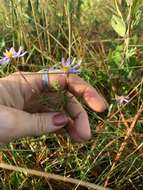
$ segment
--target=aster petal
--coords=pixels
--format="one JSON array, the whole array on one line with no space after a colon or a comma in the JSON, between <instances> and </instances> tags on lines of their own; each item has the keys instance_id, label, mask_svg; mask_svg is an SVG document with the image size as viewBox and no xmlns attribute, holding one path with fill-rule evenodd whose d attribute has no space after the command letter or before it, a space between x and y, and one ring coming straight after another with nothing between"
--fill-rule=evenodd
<instances>
[{"instance_id":1,"label":"aster petal","mask_svg":"<svg viewBox=\"0 0 143 190\"><path fill-rule=\"evenodd\" d=\"M7 51L15 52L14 48L12 47Z\"/></svg>"},{"instance_id":2,"label":"aster petal","mask_svg":"<svg viewBox=\"0 0 143 190\"><path fill-rule=\"evenodd\" d=\"M80 70L74 69L75 68L70 68L69 72L74 74L79 73L80 73Z\"/></svg>"},{"instance_id":3,"label":"aster petal","mask_svg":"<svg viewBox=\"0 0 143 190\"><path fill-rule=\"evenodd\" d=\"M0 61L0 65L5 64L5 61L1 59Z\"/></svg>"},{"instance_id":4,"label":"aster petal","mask_svg":"<svg viewBox=\"0 0 143 190\"><path fill-rule=\"evenodd\" d=\"M11 54L15 54L16 52L14 48L12 46L9 51L13 53Z\"/></svg>"},{"instance_id":5,"label":"aster petal","mask_svg":"<svg viewBox=\"0 0 143 190\"><path fill-rule=\"evenodd\" d=\"M25 53L22 46L21 45L19 49L17 53L16 51L13 57L16 58L24 56L27 52L26 50Z\"/></svg>"},{"instance_id":6,"label":"aster petal","mask_svg":"<svg viewBox=\"0 0 143 190\"><path fill-rule=\"evenodd\" d=\"M17 52L15 51L13 55L13 58L16 58L20 56L22 49L18 49L20 50Z\"/></svg>"},{"instance_id":7,"label":"aster petal","mask_svg":"<svg viewBox=\"0 0 143 190\"><path fill-rule=\"evenodd\" d=\"M70 58L68 58L65 64L67 65L65 66L70 66L72 62Z\"/></svg>"},{"instance_id":8,"label":"aster petal","mask_svg":"<svg viewBox=\"0 0 143 190\"><path fill-rule=\"evenodd\" d=\"M9 58L3 57L4 58L0 59L0 65L8 63L10 60Z\"/></svg>"},{"instance_id":9,"label":"aster petal","mask_svg":"<svg viewBox=\"0 0 143 190\"><path fill-rule=\"evenodd\" d=\"M65 62L65 58L62 57L61 63L63 67L66 65Z\"/></svg>"},{"instance_id":10,"label":"aster petal","mask_svg":"<svg viewBox=\"0 0 143 190\"><path fill-rule=\"evenodd\" d=\"M21 45L19 49L17 53L16 51L16 55L17 57L20 56L20 55L23 51L23 47Z\"/></svg>"},{"instance_id":11,"label":"aster petal","mask_svg":"<svg viewBox=\"0 0 143 190\"><path fill-rule=\"evenodd\" d=\"M21 57L25 55L27 52L26 50L25 52L24 52L18 56L16 57Z\"/></svg>"}]
</instances>

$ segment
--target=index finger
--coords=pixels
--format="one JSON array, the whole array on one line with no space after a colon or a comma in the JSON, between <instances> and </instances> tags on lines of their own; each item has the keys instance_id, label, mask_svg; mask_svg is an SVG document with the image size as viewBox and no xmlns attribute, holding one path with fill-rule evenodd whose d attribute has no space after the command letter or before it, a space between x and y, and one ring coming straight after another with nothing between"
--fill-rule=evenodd
<instances>
[{"instance_id":1,"label":"index finger","mask_svg":"<svg viewBox=\"0 0 143 190\"><path fill-rule=\"evenodd\" d=\"M107 107L107 103L105 99L99 94L95 88L94 88L89 84L83 80L79 77L74 75L70 75L68 78L68 90L76 96L82 97L86 104L92 109L97 112L103 112Z\"/></svg>"},{"instance_id":2,"label":"index finger","mask_svg":"<svg viewBox=\"0 0 143 190\"><path fill-rule=\"evenodd\" d=\"M98 93L96 89L92 87L92 86L76 75L72 74L68 74L70 75L68 76L64 74L49 74L49 87L53 87L52 86L56 80L57 80L62 88L66 89L70 92L75 96L81 97L89 107L93 110L97 112L103 112L107 107L107 103L106 101L101 94Z\"/></svg>"}]
</instances>

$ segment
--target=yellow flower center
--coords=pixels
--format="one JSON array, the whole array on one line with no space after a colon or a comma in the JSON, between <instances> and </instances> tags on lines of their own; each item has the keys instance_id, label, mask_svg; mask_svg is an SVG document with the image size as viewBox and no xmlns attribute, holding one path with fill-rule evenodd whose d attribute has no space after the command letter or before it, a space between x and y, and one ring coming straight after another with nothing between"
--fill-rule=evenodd
<instances>
[{"instance_id":1,"label":"yellow flower center","mask_svg":"<svg viewBox=\"0 0 143 190\"><path fill-rule=\"evenodd\" d=\"M69 72L70 68L69 66L64 66L63 69L64 72L67 73Z\"/></svg>"},{"instance_id":2,"label":"yellow flower center","mask_svg":"<svg viewBox=\"0 0 143 190\"><path fill-rule=\"evenodd\" d=\"M13 56L13 52L6 50L6 53L5 51L4 56L6 56L6 57L11 59Z\"/></svg>"}]
</instances>

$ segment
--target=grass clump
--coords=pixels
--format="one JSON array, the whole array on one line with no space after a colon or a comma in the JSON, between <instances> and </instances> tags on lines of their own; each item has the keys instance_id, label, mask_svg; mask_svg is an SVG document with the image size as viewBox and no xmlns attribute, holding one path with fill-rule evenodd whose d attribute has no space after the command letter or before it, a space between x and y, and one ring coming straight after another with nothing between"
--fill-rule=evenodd
<instances>
[{"instance_id":1,"label":"grass clump","mask_svg":"<svg viewBox=\"0 0 143 190\"><path fill-rule=\"evenodd\" d=\"M100 114L93 113L90 109L84 106L88 113L92 130L92 139L85 144L76 144L70 141L69 137L65 134L52 134L33 139L23 139L10 144L5 148L1 149L1 161L14 165L35 170L49 172L86 181L115 189L131 189L138 190L143 188L142 181L143 166L142 161L143 157L142 136L142 122L143 124L142 111L143 103L142 96L143 92L142 87L143 39L142 28L143 24L142 15L143 4L142 0L123 1L119 0L106 1L100 0L92 1L94 0L58 0L54 1L50 0L26 0L22 1L10 0L1 0L0 9L0 52L4 51L8 47L15 47L24 46L29 53L27 57L15 63L14 67L1 67L0 75L4 76L12 72L16 69L27 71L37 71L43 68L48 68L59 62L62 57L74 57L83 59L83 67L81 77L95 87L97 87L107 100L109 104L109 108L106 113ZM75 185L45 178L36 177L27 173L20 173L17 171L9 171L3 168L0 174L0 189L45 189L48 187L50 189L88 189L77 184ZM117 98L122 96L124 98L128 97L128 102L121 105L117 103Z\"/></svg>"}]
</instances>

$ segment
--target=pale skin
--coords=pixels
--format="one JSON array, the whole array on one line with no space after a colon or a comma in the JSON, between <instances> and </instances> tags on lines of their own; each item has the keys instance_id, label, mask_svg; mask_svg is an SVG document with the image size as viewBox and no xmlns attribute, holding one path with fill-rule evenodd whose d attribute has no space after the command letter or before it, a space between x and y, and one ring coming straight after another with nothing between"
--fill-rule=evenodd
<instances>
[{"instance_id":1,"label":"pale skin","mask_svg":"<svg viewBox=\"0 0 143 190\"><path fill-rule=\"evenodd\" d=\"M91 131L87 114L81 104L77 101L76 97L81 97L84 101L93 111L98 112L103 112L107 107L107 103L105 99L97 92L98 91L79 77L71 74L68 76L64 74L49 74L49 85L47 89L44 88L42 81L41 74L33 73L22 73L22 75L18 72L13 74L6 77L0 79L0 144L2 145L11 142L16 139L29 136L40 136L40 135L58 131L66 126L66 128L69 134L72 139L78 142L82 142L87 140L91 138ZM44 109L38 113L39 107L39 101L35 101L35 93L39 95L46 91L47 97L50 96L50 92L53 86L54 82L58 82L61 88L67 90L69 93L70 98L66 104L65 111L59 112L49 112L48 108L49 107L45 105L42 109ZM21 76L24 75L24 77Z\"/></svg>"}]
</instances>

